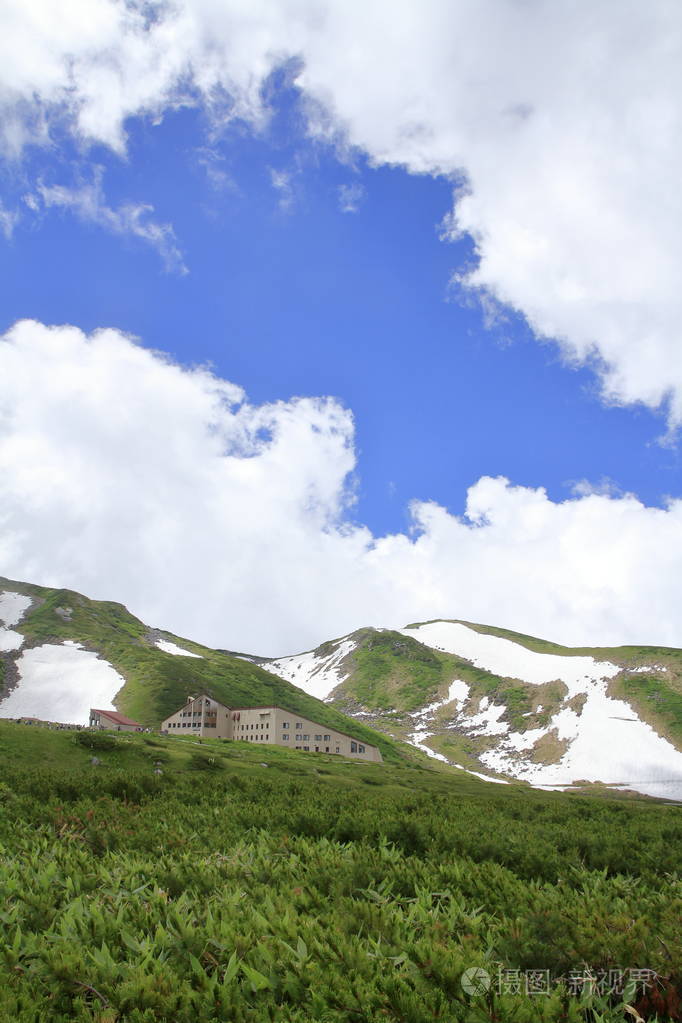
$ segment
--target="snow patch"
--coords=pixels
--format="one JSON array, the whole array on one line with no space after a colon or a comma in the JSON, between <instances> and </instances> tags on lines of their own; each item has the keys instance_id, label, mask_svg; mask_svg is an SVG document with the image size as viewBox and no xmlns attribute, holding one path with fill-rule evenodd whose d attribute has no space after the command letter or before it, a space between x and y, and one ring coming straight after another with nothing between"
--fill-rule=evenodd
<instances>
[{"instance_id":1,"label":"snow patch","mask_svg":"<svg viewBox=\"0 0 682 1023\"><path fill-rule=\"evenodd\" d=\"M176 644L163 639L159 639L154 643L159 649L166 653L176 656L182 656L203 659L201 655L187 651Z\"/></svg>"},{"instance_id":2,"label":"snow patch","mask_svg":"<svg viewBox=\"0 0 682 1023\"><path fill-rule=\"evenodd\" d=\"M0 652L11 652L19 649L23 644L24 639L23 635L13 630L0 627Z\"/></svg>"},{"instance_id":3,"label":"snow patch","mask_svg":"<svg viewBox=\"0 0 682 1023\"><path fill-rule=\"evenodd\" d=\"M10 627L19 623L24 614L31 604L31 598L18 593L8 591L0 594L0 623L6 627Z\"/></svg>"},{"instance_id":4,"label":"snow patch","mask_svg":"<svg viewBox=\"0 0 682 1023\"><path fill-rule=\"evenodd\" d=\"M509 727L507 722L499 720L506 710L505 705L492 703L485 697L480 701L478 713L459 720L457 723L477 735L500 735L506 733Z\"/></svg>"},{"instance_id":5,"label":"snow patch","mask_svg":"<svg viewBox=\"0 0 682 1023\"><path fill-rule=\"evenodd\" d=\"M408 742L425 753L429 756L442 762L449 764L450 762L446 757L425 744L425 740L431 737L435 733L429 732L427 728L418 728L408 738Z\"/></svg>"},{"instance_id":6,"label":"snow patch","mask_svg":"<svg viewBox=\"0 0 682 1023\"><path fill-rule=\"evenodd\" d=\"M404 635L414 638L434 649L454 654L469 660L476 666L499 676L512 678L538 685L557 680L563 681L567 685L569 697L585 691L585 683L597 679L612 678L621 671L620 667L609 662L599 662L589 656L570 656L538 653L527 649L510 640L479 633L459 623L435 622L414 628L401 630Z\"/></svg>"},{"instance_id":7,"label":"snow patch","mask_svg":"<svg viewBox=\"0 0 682 1023\"><path fill-rule=\"evenodd\" d=\"M274 660L262 666L276 675L289 681L307 693L319 699L324 699L340 684L347 678L349 673L343 669L342 662L356 647L356 640L346 637L340 641L330 655L320 656L313 651Z\"/></svg>"},{"instance_id":8,"label":"snow patch","mask_svg":"<svg viewBox=\"0 0 682 1023\"><path fill-rule=\"evenodd\" d=\"M481 761L489 768L512 775L535 785L558 787L580 780L610 784L631 789L649 795L682 798L682 754L670 743L637 717L628 703L610 698L598 684L592 684L580 716L566 707L553 716L547 728L511 734L495 749L482 754ZM518 762L518 754L531 748L535 741L556 727L559 740L570 740L569 748L557 763L546 765Z\"/></svg>"},{"instance_id":9,"label":"snow patch","mask_svg":"<svg viewBox=\"0 0 682 1023\"><path fill-rule=\"evenodd\" d=\"M113 698L126 682L112 666L93 652L84 650L79 644L69 641L61 645L47 644L24 651L16 662L19 678L18 686L0 703L0 718L34 717L50 721L77 724L88 724L90 708L113 709Z\"/></svg>"},{"instance_id":10,"label":"snow patch","mask_svg":"<svg viewBox=\"0 0 682 1023\"><path fill-rule=\"evenodd\" d=\"M437 711L441 708L454 702L457 706L456 710L460 710L469 695L469 685L461 680L455 680L450 684L447 695L441 700L436 701L411 714L415 721L415 731L407 737L407 741L432 757L446 763L451 763L448 759L425 744L425 740L429 738L435 733L429 730Z\"/></svg>"},{"instance_id":11,"label":"snow patch","mask_svg":"<svg viewBox=\"0 0 682 1023\"><path fill-rule=\"evenodd\" d=\"M10 627L19 623L24 614L31 604L31 598L15 592L6 591L0 594L0 652L10 652L20 649L23 644L24 639L23 635L15 631Z\"/></svg>"},{"instance_id":12,"label":"snow patch","mask_svg":"<svg viewBox=\"0 0 682 1023\"><path fill-rule=\"evenodd\" d=\"M511 783L506 779L498 778L472 770L465 768L461 768L468 773L484 781L505 785Z\"/></svg>"}]
</instances>

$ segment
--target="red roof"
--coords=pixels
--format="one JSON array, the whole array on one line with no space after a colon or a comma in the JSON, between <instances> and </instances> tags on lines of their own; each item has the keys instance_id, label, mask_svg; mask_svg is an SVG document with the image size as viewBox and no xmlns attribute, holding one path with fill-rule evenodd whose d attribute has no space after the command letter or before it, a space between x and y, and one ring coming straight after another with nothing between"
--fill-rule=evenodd
<instances>
[{"instance_id":1,"label":"red roof","mask_svg":"<svg viewBox=\"0 0 682 1023\"><path fill-rule=\"evenodd\" d=\"M104 716L118 724L139 727L143 727L140 723L133 720L116 711L110 710L103 710L91 708L91 714L99 714Z\"/></svg>"}]
</instances>

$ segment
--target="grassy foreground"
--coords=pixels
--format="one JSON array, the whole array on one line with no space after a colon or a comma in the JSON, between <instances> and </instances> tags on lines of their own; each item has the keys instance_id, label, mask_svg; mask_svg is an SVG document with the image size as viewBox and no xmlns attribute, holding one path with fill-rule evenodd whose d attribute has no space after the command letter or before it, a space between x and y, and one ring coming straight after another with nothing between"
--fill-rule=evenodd
<instances>
[{"instance_id":1,"label":"grassy foreground","mask_svg":"<svg viewBox=\"0 0 682 1023\"><path fill-rule=\"evenodd\" d=\"M682 826L679 807L632 801L541 794L519 786L493 786L456 772L406 763L377 765L213 741L50 731L0 721L0 1019L20 1023L172 1023L354 1021L422 1023L429 1021L680 1020L682 885L679 878ZM468 982L464 972L478 967L487 972Z\"/></svg>"}]
</instances>

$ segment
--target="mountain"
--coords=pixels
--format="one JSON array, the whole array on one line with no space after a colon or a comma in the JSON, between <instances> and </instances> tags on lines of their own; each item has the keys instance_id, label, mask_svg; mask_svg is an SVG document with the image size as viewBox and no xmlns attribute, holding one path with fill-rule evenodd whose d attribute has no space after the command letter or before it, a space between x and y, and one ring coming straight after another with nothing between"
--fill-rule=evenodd
<instances>
[{"instance_id":1,"label":"mountain","mask_svg":"<svg viewBox=\"0 0 682 1023\"><path fill-rule=\"evenodd\" d=\"M385 734L376 734L357 719L348 719L336 708L321 701L247 659L200 645L159 629L150 628L117 603L91 600L75 591L42 587L0 577L0 718L36 717L40 719L77 724L87 723L90 707L118 710L147 726L157 727L164 718L181 706L189 696L204 692L228 706L276 704L380 747L385 760L399 758L397 743Z\"/></svg>"},{"instance_id":2,"label":"mountain","mask_svg":"<svg viewBox=\"0 0 682 1023\"><path fill-rule=\"evenodd\" d=\"M70 590L51 589L0 578L0 717L31 717L85 724L90 707L115 708L152 728L190 696L203 691L229 706L275 703L379 746L385 759L397 759L412 747L434 758L502 784L513 778L536 786L563 787L579 782L603 783L682 801L682 650L650 647L589 648L573 649L504 630L458 621L430 621L396 630L365 628L301 654L271 660L212 649L143 623L118 603L91 600Z\"/></svg>"},{"instance_id":3,"label":"mountain","mask_svg":"<svg viewBox=\"0 0 682 1023\"><path fill-rule=\"evenodd\" d=\"M301 654L260 663L285 679L350 716L407 741L435 757L501 782L514 777L537 786L562 787L578 782L599 782L668 798L682 798L682 650L654 647L570 648L508 631L460 621L436 620L396 630L365 628Z\"/></svg>"}]
</instances>

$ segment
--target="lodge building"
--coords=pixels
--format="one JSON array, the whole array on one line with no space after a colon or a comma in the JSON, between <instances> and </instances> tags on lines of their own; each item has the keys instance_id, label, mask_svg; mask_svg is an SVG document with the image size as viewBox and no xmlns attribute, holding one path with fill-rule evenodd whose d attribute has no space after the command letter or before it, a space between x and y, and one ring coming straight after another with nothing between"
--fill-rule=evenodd
<instances>
[{"instance_id":1,"label":"lodge building","mask_svg":"<svg viewBox=\"0 0 682 1023\"><path fill-rule=\"evenodd\" d=\"M107 729L121 731L140 731L144 728L140 723L133 720L116 711L112 710L90 709L89 728Z\"/></svg>"},{"instance_id":2,"label":"lodge building","mask_svg":"<svg viewBox=\"0 0 682 1023\"><path fill-rule=\"evenodd\" d=\"M229 708L204 694L190 699L185 705L162 722L161 730L170 735L187 735L219 738L282 746L289 749L342 755L367 761L381 762L383 758L378 748L339 731L306 718L300 714L274 705L266 706Z\"/></svg>"}]
</instances>

